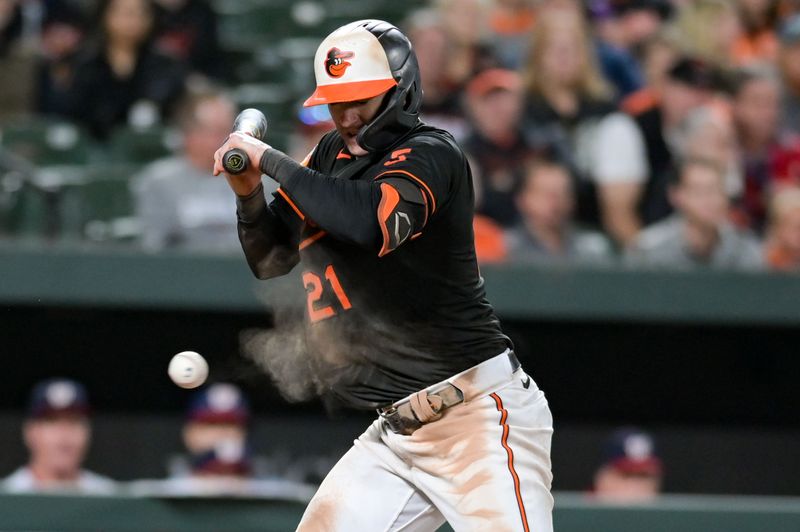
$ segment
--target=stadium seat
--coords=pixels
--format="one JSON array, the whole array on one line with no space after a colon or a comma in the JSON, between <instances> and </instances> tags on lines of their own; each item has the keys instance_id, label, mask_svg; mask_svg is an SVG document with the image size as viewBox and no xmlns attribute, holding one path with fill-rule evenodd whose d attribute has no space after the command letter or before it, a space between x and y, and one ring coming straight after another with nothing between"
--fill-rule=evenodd
<instances>
[{"instance_id":1,"label":"stadium seat","mask_svg":"<svg viewBox=\"0 0 800 532\"><path fill-rule=\"evenodd\" d=\"M115 131L111 138L109 143L108 158L109 162L120 163L145 164L171 154L177 143L177 138L173 131L167 128L156 127L145 129L122 128Z\"/></svg>"},{"instance_id":2,"label":"stadium seat","mask_svg":"<svg viewBox=\"0 0 800 532\"><path fill-rule=\"evenodd\" d=\"M12 153L30 161L37 166L68 164L84 164L89 161L91 154L91 143L83 130L74 124L66 122L36 120L9 124L3 126L0 130L0 145Z\"/></svg>"},{"instance_id":3,"label":"stadium seat","mask_svg":"<svg viewBox=\"0 0 800 532\"><path fill-rule=\"evenodd\" d=\"M95 164L90 166L58 166L39 169L19 190L7 217L9 233L18 237L66 240L119 240L136 236L136 226L129 221L133 211L128 181L139 166L112 164Z\"/></svg>"}]
</instances>

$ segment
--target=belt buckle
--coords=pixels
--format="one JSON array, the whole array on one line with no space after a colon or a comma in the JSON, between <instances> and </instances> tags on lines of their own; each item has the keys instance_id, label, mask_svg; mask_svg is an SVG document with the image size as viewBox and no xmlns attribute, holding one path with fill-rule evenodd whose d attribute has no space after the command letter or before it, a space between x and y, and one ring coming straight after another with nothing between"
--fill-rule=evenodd
<instances>
[{"instance_id":1,"label":"belt buckle","mask_svg":"<svg viewBox=\"0 0 800 532\"><path fill-rule=\"evenodd\" d=\"M423 424L414 418L410 418L402 415L396 406L393 405L384 409L380 409L378 412L393 433L405 435L410 435L423 425Z\"/></svg>"}]
</instances>

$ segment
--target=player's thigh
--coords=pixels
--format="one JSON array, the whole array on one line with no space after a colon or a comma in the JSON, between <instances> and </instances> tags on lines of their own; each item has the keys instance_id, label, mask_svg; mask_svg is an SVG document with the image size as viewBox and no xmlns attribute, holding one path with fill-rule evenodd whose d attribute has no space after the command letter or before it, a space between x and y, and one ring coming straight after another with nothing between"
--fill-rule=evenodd
<instances>
[{"instance_id":1,"label":"player's thigh","mask_svg":"<svg viewBox=\"0 0 800 532\"><path fill-rule=\"evenodd\" d=\"M552 513L550 445L552 437L552 418L544 395L522 375L522 379L489 396L480 399L469 405L451 421L444 417L446 424L436 429L446 441L457 441L459 445L451 446L444 463L437 465L427 458L421 468L426 472L414 480L434 502L456 531L552 531ZM455 471L455 474L439 475L437 471Z\"/></svg>"},{"instance_id":2,"label":"player's thigh","mask_svg":"<svg viewBox=\"0 0 800 532\"><path fill-rule=\"evenodd\" d=\"M298 527L298 531L306 532L315 531L323 532L342 531L352 532L365 531L407 531L432 532L444 523L444 519L428 498L400 476L405 464L374 436L374 427L371 427L354 445L331 470L308 506Z\"/></svg>"}]
</instances>

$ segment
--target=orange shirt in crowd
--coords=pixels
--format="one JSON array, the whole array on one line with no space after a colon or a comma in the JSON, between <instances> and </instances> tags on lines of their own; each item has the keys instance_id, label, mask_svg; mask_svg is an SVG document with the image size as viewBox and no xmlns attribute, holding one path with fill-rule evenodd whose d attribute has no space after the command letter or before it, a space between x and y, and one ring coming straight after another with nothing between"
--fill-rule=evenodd
<instances>
[{"instance_id":1,"label":"orange shirt in crowd","mask_svg":"<svg viewBox=\"0 0 800 532\"><path fill-rule=\"evenodd\" d=\"M473 223L476 253L478 262L484 264L502 262L507 258L507 251L504 239L504 232L501 226L488 217L481 215L475 214Z\"/></svg>"},{"instance_id":2,"label":"orange shirt in crowd","mask_svg":"<svg viewBox=\"0 0 800 532\"><path fill-rule=\"evenodd\" d=\"M777 59L779 44L774 31L766 30L750 35L744 34L734 43L733 54L735 63L739 66L743 66L765 62L774 63Z\"/></svg>"}]
</instances>

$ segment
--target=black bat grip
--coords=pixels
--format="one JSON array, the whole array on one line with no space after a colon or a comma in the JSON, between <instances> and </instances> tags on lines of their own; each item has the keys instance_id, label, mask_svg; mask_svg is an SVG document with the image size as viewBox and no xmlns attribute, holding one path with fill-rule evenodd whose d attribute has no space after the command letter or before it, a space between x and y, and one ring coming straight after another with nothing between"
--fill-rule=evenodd
<instances>
[{"instance_id":1,"label":"black bat grip","mask_svg":"<svg viewBox=\"0 0 800 532\"><path fill-rule=\"evenodd\" d=\"M259 110L249 108L242 111L237 117L233 126L233 132L240 132L248 134L259 140L263 140L265 138L268 126L266 118ZM250 164L249 158L245 152L237 147L229 150L223 155L222 162L223 167L228 174L235 175L242 173L247 169Z\"/></svg>"}]
</instances>

